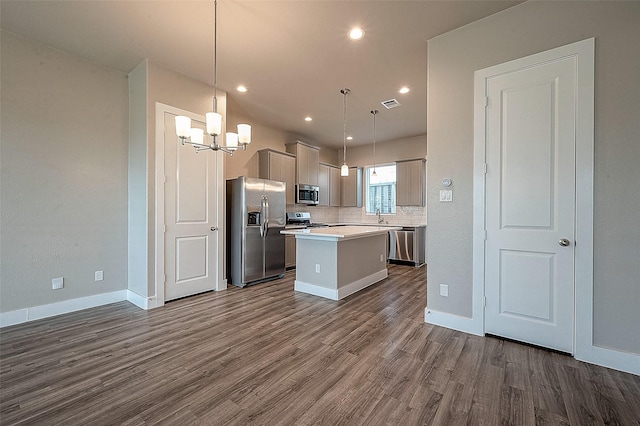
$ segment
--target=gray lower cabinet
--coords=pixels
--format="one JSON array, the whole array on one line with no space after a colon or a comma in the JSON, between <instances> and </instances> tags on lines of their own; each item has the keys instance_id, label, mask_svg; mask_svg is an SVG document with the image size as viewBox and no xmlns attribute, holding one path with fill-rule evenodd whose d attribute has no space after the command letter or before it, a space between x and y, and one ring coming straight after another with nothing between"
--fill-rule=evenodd
<instances>
[{"instance_id":1,"label":"gray lower cabinet","mask_svg":"<svg viewBox=\"0 0 640 426\"><path fill-rule=\"evenodd\" d=\"M346 207L362 207L363 195L363 169L360 167L349 167L349 176L340 176L341 182L341 206Z\"/></svg>"},{"instance_id":2,"label":"gray lower cabinet","mask_svg":"<svg viewBox=\"0 0 640 426\"><path fill-rule=\"evenodd\" d=\"M341 205L340 194L340 169L336 166L321 163L319 166L318 180L319 192L319 205L324 206L333 206L338 207Z\"/></svg>"},{"instance_id":3,"label":"gray lower cabinet","mask_svg":"<svg viewBox=\"0 0 640 426\"><path fill-rule=\"evenodd\" d=\"M290 269L296 267L296 243L295 236L291 235L285 235L285 269Z\"/></svg>"},{"instance_id":4,"label":"gray lower cabinet","mask_svg":"<svg viewBox=\"0 0 640 426\"><path fill-rule=\"evenodd\" d=\"M296 158L294 155L269 149L258 150L259 169L258 174L259 178L285 182L286 186L286 204L295 204L295 188Z\"/></svg>"},{"instance_id":5,"label":"gray lower cabinet","mask_svg":"<svg viewBox=\"0 0 640 426\"><path fill-rule=\"evenodd\" d=\"M396 205L401 206L425 206L425 159L413 159L415 160L396 161Z\"/></svg>"}]
</instances>

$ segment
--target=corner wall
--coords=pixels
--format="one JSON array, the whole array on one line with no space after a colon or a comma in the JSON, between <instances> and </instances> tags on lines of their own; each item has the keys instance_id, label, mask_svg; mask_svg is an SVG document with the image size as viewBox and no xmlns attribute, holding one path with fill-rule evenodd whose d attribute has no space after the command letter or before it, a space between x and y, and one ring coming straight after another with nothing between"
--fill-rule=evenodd
<instances>
[{"instance_id":1,"label":"corner wall","mask_svg":"<svg viewBox=\"0 0 640 426\"><path fill-rule=\"evenodd\" d=\"M480 69L595 36L596 40L595 101L595 177L593 346L628 354L640 354L640 335L637 331L640 315L637 305L640 298L640 264L637 260L640 243L640 225L636 217L640 208L640 194L636 188L640 178L640 120L640 58L628 41L640 39L640 2L526 2L428 41L428 220L428 282L449 284L449 298L439 297L437 284L428 286L428 308L462 317L471 317L472 273L473 142L473 72ZM442 177L453 179L454 202L442 204L437 200Z\"/></svg>"},{"instance_id":2,"label":"corner wall","mask_svg":"<svg viewBox=\"0 0 640 426\"><path fill-rule=\"evenodd\" d=\"M99 304L99 295L118 293L120 298L127 285L127 196L128 106L127 78L125 74L2 31L1 36L1 170L0 313L14 312L12 323L33 319L32 308L47 305L71 307L70 301L83 298ZM64 289L52 290L51 279L64 276ZM104 270L104 280L95 282L94 271ZM61 313L55 309L47 312Z\"/></svg>"}]
</instances>

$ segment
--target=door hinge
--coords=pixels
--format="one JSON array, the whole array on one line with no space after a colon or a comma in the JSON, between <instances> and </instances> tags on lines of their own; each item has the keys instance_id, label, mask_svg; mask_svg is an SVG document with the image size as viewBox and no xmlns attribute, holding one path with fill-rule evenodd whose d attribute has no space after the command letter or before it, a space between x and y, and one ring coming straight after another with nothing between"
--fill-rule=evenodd
<instances>
[{"instance_id":1,"label":"door hinge","mask_svg":"<svg viewBox=\"0 0 640 426\"><path fill-rule=\"evenodd\" d=\"M487 239L487 230L485 230L487 229L483 230L483 238L485 242Z\"/></svg>"},{"instance_id":2,"label":"door hinge","mask_svg":"<svg viewBox=\"0 0 640 426\"><path fill-rule=\"evenodd\" d=\"M489 104L489 97L487 96L485 96L484 101L484 107L487 108Z\"/></svg>"},{"instance_id":3,"label":"door hinge","mask_svg":"<svg viewBox=\"0 0 640 426\"><path fill-rule=\"evenodd\" d=\"M483 307L486 307L486 297L483 297Z\"/></svg>"},{"instance_id":4,"label":"door hinge","mask_svg":"<svg viewBox=\"0 0 640 426\"><path fill-rule=\"evenodd\" d=\"M484 163L483 166L483 172L486 176L488 168L488 164L486 163Z\"/></svg>"}]
</instances>

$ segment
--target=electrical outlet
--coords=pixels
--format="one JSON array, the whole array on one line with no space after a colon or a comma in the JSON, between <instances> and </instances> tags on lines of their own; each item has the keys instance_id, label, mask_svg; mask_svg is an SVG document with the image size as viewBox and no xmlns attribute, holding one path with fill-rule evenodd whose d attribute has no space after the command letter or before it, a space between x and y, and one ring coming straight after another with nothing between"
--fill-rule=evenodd
<instances>
[{"instance_id":1,"label":"electrical outlet","mask_svg":"<svg viewBox=\"0 0 640 426\"><path fill-rule=\"evenodd\" d=\"M316 273L320 273L320 264L316 264L315 267L315 271Z\"/></svg>"},{"instance_id":2,"label":"electrical outlet","mask_svg":"<svg viewBox=\"0 0 640 426\"><path fill-rule=\"evenodd\" d=\"M380 262L384 262L384 255L382 254L380 254Z\"/></svg>"},{"instance_id":3,"label":"electrical outlet","mask_svg":"<svg viewBox=\"0 0 640 426\"><path fill-rule=\"evenodd\" d=\"M95 272L95 281L102 281L104 278L104 272L101 270Z\"/></svg>"},{"instance_id":4,"label":"electrical outlet","mask_svg":"<svg viewBox=\"0 0 640 426\"><path fill-rule=\"evenodd\" d=\"M440 284L440 296L444 297L448 297L448 285L442 284Z\"/></svg>"},{"instance_id":5,"label":"electrical outlet","mask_svg":"<svg viewBox=\"0 0 640 426\"><path fill-rule=\"evenodd\" d=\"M62 289L64 286L64 281L63 277L58 277L60 278L56 278L52 279L52 289Z\"/></svg>"}]
</instances>

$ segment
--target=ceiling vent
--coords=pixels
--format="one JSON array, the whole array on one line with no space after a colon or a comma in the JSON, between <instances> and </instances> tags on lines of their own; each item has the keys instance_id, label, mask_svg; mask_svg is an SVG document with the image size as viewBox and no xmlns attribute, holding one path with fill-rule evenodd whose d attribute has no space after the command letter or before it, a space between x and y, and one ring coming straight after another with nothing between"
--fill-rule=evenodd
<instances>
[{"instance_id":1,"label":"ceiling vent","mask_svg":"<svg viewBox=\"0 0 640 426\"><path fill-rule=\"evenodd\" d=\"M382 101L381 103L386 109L390 109L395 108L401 105L396 99L389 99L391 100Z\"/></svg>"}]
</instances>

